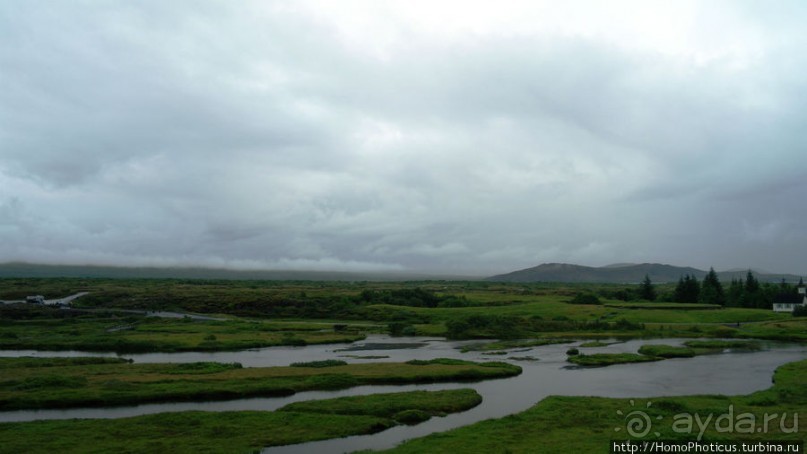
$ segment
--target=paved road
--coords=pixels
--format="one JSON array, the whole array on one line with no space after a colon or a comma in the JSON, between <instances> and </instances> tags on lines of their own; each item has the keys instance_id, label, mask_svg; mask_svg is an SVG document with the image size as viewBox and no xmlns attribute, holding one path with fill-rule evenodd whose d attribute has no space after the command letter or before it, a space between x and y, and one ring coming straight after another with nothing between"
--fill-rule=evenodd
<instances>
[{"instance_id":1,"label":"paved road","mask_svg":"<svg viewBox=\"0 0 807 454\"><path fill-rule=\"evenodd\" d=\"M70 304L73 300L85 295L89 294L89 292L82 292L59 299L46 300L45 303L47 305L62 305L66 306Z\"/></svg>"},{"instance_id":2,"label":"paved road","mask_svg":"<svg viewBox=\"0 0 807 454\"><path fill-rule=\"evenodd\" d=\"M74 300L80 297L88 294L90 292L81 292L62 298L45 300L44 305L59 305L68 306ZM24 303L24 300L0 300L0 304L7 304Z\"/></svg>"}]
</instances>

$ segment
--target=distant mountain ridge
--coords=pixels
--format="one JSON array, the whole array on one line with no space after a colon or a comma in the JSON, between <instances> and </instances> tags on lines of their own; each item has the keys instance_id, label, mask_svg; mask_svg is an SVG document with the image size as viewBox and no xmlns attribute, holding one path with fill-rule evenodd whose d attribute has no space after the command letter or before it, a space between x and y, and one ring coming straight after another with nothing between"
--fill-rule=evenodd
<instances>
[{"instance_id":1,"label":"distant mountain ridge","mask_svg":"<svg viewBox=\"0 0 807 454\"><path fill-rule=\"evenodd\" d=\"M137 267L86 265L49 265L16 262L12 263L0 263L0 278L101 278L124 279L199 279L222 280L288 280L311 281L392 281L425 280L479 280L479 277L472 277L402 272L354 272L332 271L278 270L241 270L206 268L176 267Z\"/></svg>"},{"instance_id":2,"label":"distant mountain ridge","mask_svg":"<svg viewBox=\"0 0 807 454\"><path fill-rule=\"evenodd\" d=\"M676 282L682 275L689 274L701 279L708 273L697 268L648 263L642 264L620 263L597 267L558 263L548 263L518 271L489 277L448 275L405 272L359 272L280 270L234 270L228 269L177 267L128 267L85 265L49 265L16 262L12 263L0 263L0 278L55 278L170 279L253 280L345 281L406 281L429 280L523 282L598 283L616 283L631 284L641 282L647 274L653 283ZM761 282L780 282L782 278L791 283L797 283L801 277L797 275L768 273L752 271ZM744 279L748 270L738 268L717 273L721 280L727 282L734 278Z\"/></svg>"},{"instance_id":3,"label":"distant mountain ridge","mask_svg":"<svg viewBox=\"0 0 807 454\"><path fill-rule=\"evenodd\" d=\"M500 282L548 282L571 283L616 283L631 284L641 282L647 274L653 283L677 282L679 278L687 274L702 279L708 272L691 267L683 267L654 263L632 264L614 264L601 267L591 267L573 264L557 263L546 263L537 266L504 274L489 277L485 280ZM791 274L785 274L763 273L752 271L756 278L763 282L780 282L783 278L790 283L799 282L800 276ZM734 269L717 273L721 281L729 281L735 278L744 279L748 270Z\"/></svg>"}]
</instances>

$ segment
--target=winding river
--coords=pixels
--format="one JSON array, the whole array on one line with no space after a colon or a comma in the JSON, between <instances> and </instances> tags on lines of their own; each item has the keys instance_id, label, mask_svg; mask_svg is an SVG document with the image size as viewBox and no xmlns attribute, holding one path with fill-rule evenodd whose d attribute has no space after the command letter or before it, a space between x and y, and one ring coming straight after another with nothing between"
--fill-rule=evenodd
<instances>
[{"instance_id":1,"label":"winding river","mask_svg":"<svg viewBox=\"0 0 807 454\"><path fill-rule=\"evenodd\" d=\"M575 368L566 361L566 350L581 343L556 344L510 351L505 355L486 355L480 352L462 353L459 348L469 343L439 339L390 337L381 335L373 335L353 344L335 344L299 347L277 347L231 352L196 352L123 355L143 363L208 361L239 362L245 367L286 366L293 362L338 359L353 363L373 361L402 361L443 357L480 361L499 360L516 363L523 368L523 373L516 377L472 383L450 383L392 386L362 386L343 390L303 392L287 397L242 399L226 401L168 403L120 407L31 410L0 412L0 422L79 418L116 418L165 412L193 410L214 411L273 410L295 401L413 390L434 390L472 387L483 396L483 403L466 412L435 418L414 426L398 426L380 433L263 449L263 453L334 453L368 449L387 449L407 439L523 411L549 395L585 395L609 397L644 397L701 394L745 394L770 387L773 371L782 364L807 358L807 346L765 342L763 351L735 352L656 362L618 365L601 368ZM682 339L631 340L597 348L580 348L585 353L606 353L635 352L644 344L681 345ZM0 351L0 356L116 356L112 354L78 352L49 352L28 350ZM387 358L362 359L361 356L383 356Z\"/></svg>"}]
</instances>

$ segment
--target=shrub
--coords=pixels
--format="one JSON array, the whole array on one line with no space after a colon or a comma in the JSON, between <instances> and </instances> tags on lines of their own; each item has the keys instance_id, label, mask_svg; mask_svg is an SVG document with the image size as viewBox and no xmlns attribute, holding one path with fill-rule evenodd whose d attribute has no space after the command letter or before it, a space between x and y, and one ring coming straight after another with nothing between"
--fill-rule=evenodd
<instances>
[{"instance_id":1,"label":"shrub","mask_svg":"<svg viewBox=\"0 0 807 454\"><path fill-rule=\"evenodd\" d=\"M476 314L467 316L454 318L446 322L447 331L446 336L450 339L458 339L478 337L488 337L504 339L524 338L525 334L524 330L527 326L528 321L523 318L511 316L487 315Z\"/></svg>"},{"instance_id":2,"label":"shrub","mask_svg":"<svg viewBox=\"0 0 807 454\"><path fill-rule=\"evenodd\" d=\"M596 295L588 293L578 293L572 300L568 301L571 304L597 305L600 305L601 303L599 299Z\"/></svg>"},{"instance_id":3,"label":"shrub","mask_svg":"<svg viewBox=\"0 0 807 454\"><path fill-rule=\"evenodd\" d=\"M412 409L414 410L405 410L398 413L393 416L393 418L396 422L408 425L412 425L420 423L425 421L431 418L431 415L427 411L418 410Z\"/></svg>"},{"instance_id":4,"label":"shrub","mask_svg":"<svg viewBox=\"0 0 807 454\"><path fill-rule=\"evenodd\" d=\"M644 325L640 323L633 323L623 318L615 321L614 328L618 330L640 330L644 329Z\"/></svg>"},{"instance_id":5,"label":"shrub","mask_svg":"<svg viewBox=\"0 0 807 454\"><path fill-rule=\"evenodd\" d=\"M399 321L395 321L388 324L388 331L391 336L400 336L404 335L404 331L412 326L404 322Z\"/></svg>"},{"instance_id":6,"label":"shrub","mask_svg":"<svg viewBox=\"0 0 807 454\"><path fill-rule=\"evenodd\" d=\"M737 330L733 328L722 326L713 329L712 335L717 337L724 338L732 338L736 336Z\"/></svg>"}]
</instances>

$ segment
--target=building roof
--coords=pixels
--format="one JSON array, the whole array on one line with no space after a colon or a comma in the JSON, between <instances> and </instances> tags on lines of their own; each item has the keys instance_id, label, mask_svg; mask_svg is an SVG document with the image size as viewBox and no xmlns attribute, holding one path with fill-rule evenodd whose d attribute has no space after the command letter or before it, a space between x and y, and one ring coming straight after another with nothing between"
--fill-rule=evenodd
<instances>
[{"instance_id":1,"label":"building roof","mask_svg":"<svg viewBox=\"0 0 807 454\"><path fill-rule=\"evenodd\" d=\"M803 294L795 294L789 293L787 294L779 294L774 297L774 304L803 304L805 297Z\"/></svg>"}]
</instances>

